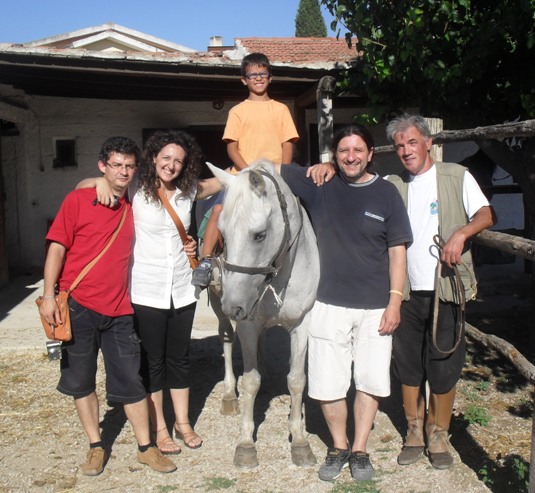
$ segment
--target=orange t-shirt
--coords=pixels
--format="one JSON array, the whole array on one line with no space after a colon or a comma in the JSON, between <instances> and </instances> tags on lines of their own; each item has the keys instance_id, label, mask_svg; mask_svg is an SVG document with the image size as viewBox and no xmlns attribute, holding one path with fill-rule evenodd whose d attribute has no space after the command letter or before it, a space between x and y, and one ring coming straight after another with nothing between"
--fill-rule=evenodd
<instances>
[{"instance_id":1,"label":"orange t-shirt","mask_svg":"<svg viewBox=\"0 0 535 493\"><path fill-rule=\"evenodd\" d=\"M297 141L299 137L290 112L286 105L275 100L257 101L246 100L230 109L223 137L225 142L234 141L238 142L238 151L248 165L258 159L265 158L276 164L282 164L282 144L289 141L293 142Z\"/></svg>"}]
</instances>

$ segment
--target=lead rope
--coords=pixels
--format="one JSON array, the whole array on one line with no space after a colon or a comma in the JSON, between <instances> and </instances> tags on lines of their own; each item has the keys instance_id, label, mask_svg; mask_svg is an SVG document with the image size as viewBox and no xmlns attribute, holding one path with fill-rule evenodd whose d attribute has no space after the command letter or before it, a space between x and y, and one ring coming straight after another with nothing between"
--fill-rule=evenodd
<instances>
[{"instance_id":1,"label":"lead rope","mask_svg":"<svg viewBox=\"0 0 535 493\"><path fill-rule=\"evenodd\" d=\"M276 304L279 309L282 306L283 302L282 300L273 287L272 284L268 284L262 293L258 300L258 304L262 300L265 294L268 290L271 291L275 299Z\"/></svg>"},{"instance_id":2,"label":"lead rope","mask_svg":"<svg viewBox=\"0 0 535 493\"><path fill-rule=\"evenodd\" d=\"M466 300L464 287L457 265L453 265L453 269L455 277L455 290L460 300L460 307L461 319L455 325L459 327L457 339L452 349L445 351L438 347L437 340L438 310L439 312L439 282L441 277L442 267L442 261L440 261L445 243L442 237L438 234L433 237L433 240L439 251L439 260L436 271L435 282L435 292L433 313L432 338L434 347L441 353L445 355L450 355L457 349L461 341L465 331L465 312Z\"/></svg>"}]
</instances>

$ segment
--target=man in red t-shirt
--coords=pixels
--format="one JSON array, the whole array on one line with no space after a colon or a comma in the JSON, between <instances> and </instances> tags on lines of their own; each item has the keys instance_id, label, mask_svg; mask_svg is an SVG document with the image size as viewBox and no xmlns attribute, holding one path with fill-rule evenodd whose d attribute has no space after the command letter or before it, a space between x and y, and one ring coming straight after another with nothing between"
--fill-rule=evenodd
<instances>
[{"instance_id":1,"label":"man in red t-shirt","mask_svg":"<svg viewBox=\"0 0 535 493\"><path fill-rule=\"evenodd\" d=\"M134 237L132 210L125 196L140 160L140 149L130 138L112 137L103 144L97 165L117 198L113 208L95 202L95 189L74 190L66 196L47 236L49 246L44 269L44 290L41 314L51 325L60 322L60 314L54 297L56 286L65 291L86 265L102 251L118 227L126 209L126 220L112 245L87 274L72 293L69 300L73 338L62 346L61 375L57 390L73 397L79 417L90 443L90 447L81 469L85 475L96 476L102 472L108 459L111 444L104 444L100 435L99 403L96 391L96 379L98 352L102 351L106 372L106 397L108 401L122 403L127 417L133 428L138 444L137 460L160 472L171 472L177 469L175 464L161 454L150 438L148 409L145 389L139 376L140 356L140 341L134 331L133 312L128 291L128 272Z\"/></svg>"}]
</instances>

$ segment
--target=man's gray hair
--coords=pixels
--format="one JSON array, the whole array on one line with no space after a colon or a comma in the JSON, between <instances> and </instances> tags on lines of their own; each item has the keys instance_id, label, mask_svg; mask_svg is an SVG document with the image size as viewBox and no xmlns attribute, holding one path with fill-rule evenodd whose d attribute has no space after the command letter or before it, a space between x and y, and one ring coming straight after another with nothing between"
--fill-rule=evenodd
<instances>
[{"instance_id":1,"label":"man's gray hair","mask_svg":"<svg viewBox=\"0 0 535 493\"><path fill-rule=\"evenodd\" d=\"M394 142L395 135L400 132L405 132L409 127L414 127L427 139L431 138L431 131L424 117L417 115L412 115L405 113L400 116L395 118L389 122L386 128L386 134L388 139L392 142Z\"/></svg>"}]
</instances>

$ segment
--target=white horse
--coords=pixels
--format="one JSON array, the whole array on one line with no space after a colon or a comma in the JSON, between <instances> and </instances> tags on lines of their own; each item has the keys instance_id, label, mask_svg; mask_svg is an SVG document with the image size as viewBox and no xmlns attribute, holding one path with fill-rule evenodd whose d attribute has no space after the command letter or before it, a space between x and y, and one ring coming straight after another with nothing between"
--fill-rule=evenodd
<instances>
[{"instance_id":1,"label":"white horse","mask_svg":"<svg viewBox=\"0 0 535 493\"><path fill-rule=\"evenodd\" d=\"M260 335L267 328L280 325L290 332L291 348L290 370L287 379L291 400L291 407L288 426L292 439L292 462L299 466L314 465L316 459L305 436L302 409L302 398L306 381L305 362L307 343L307 330L311 309L315 300L319 277L319 259L315 236L308 217L300 204L269 161L261 160L234 176L210 165L210 169L227 189L224 206L218 225L225 241L225 252L222 259L222 288L221 303L215 300L214 310L220 319L220 334L224 334L225 388L222 410L223 414L238 414L238 410L231 356L232 326L220 318L221 310L236 322L236 330L241 342L244 366L242 382L244 408L241 423L241 437L236 447L234 465L241 467L253 467L259 465L253 436L254 429L253 414L254 403L262 380L258 368L258 347Z\"/></svg>"}]
</instances>

